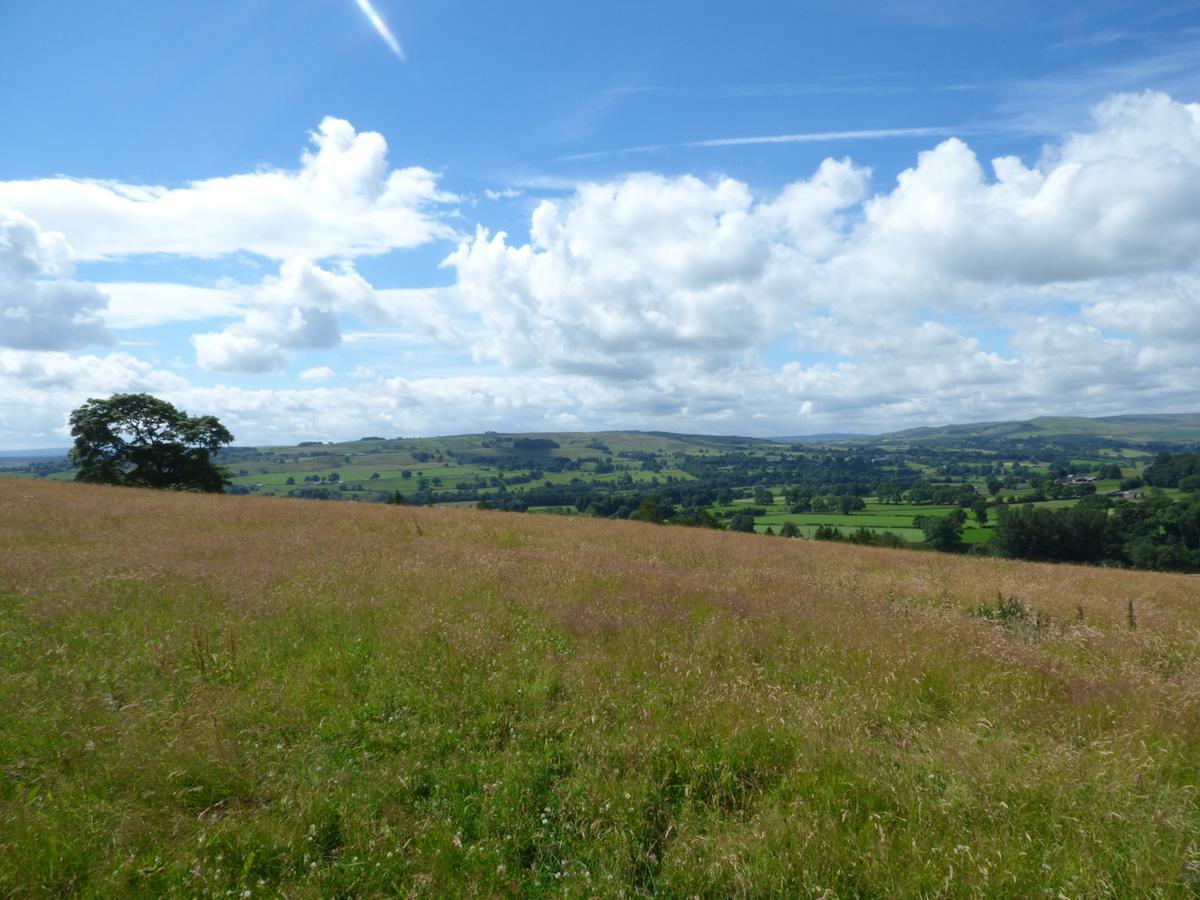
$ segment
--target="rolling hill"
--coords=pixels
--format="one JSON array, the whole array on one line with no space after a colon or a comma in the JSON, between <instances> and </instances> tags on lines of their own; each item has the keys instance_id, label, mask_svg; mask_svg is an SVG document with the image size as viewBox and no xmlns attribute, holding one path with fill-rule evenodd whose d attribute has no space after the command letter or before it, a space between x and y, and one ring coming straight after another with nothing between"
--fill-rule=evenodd
<instances>
[{"instance_id":1,"label":"rolling hill","mask_svg":"<svg viewBox=\"0 0 1200 900\"><path fill-rule=\"evenodd\" d=\"M1038 417L1031 420L922 427L887 433L874 438L872 442L886 445L903 444L959 444L965 441L1015 441L1033 439L1094 438L1125 445L1200 445L1200 413L1180 414L1128 415L1095 418L1075 417Z\"/></svg>"},{"instance_id":2,"label":"rolling hill","mask_svg":"<svg viewBox=\"0 0 1200 900\"><path fill-rule=\"evenodd\" d=\"M335 455L350 452L385 453L389 451L411 452L424 450L448 452L465 461L484 456L490 458L539 452L549 456L593 456L619 451L673 453L750 449L772 443L769 439L722 435L681 434L655 431L615 431L514 433L489 431L481 433L432 437L394 438L364 438L357 441L335 442L309 442L298 446ZM289 451L296 448L292 445L275 447L269 445L244 449ZM526 447L521 454L514 454L513 450L522 450L518 442L543 441L542 446Z\"/></svg>"},{"instance_id":3,"label":"rolling hill","mask_svg":"<svg viewBox=\"0 0 1200 900\"><path fill-rule=\"evenodd\" d=\"M305 503L0 479L0 893L199 896L498 895L1176 895L1200 889L1200 767L1200 578L878 549L624 522L451 509Z\"/></svg>"}]
</instances>

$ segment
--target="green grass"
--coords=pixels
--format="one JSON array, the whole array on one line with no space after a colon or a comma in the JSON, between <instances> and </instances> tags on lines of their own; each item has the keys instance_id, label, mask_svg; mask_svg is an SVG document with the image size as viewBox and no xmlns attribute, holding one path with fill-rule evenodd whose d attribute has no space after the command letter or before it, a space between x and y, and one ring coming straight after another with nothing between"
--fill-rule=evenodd
<instances>
[{"instance_id":1,"label":"green grass","mask_svg":"<svg viewBox=\"0 0 1200 900\"><path fill-rule=\"evenodd\" d=\"M801 538L813 538L819 527L823 525L835 527L843 536L849 536L857 531L859 527L866 524L862 522L848 522L846 517L835 517L823 520L796 524ZM868 530L895 534L910 543L919 543L925 540L924 532L914 527L898 526L877 527L867 526ZM755 531L763 534L768 526L772 529L774 534L778 535L780 531L780 524L771 521L770 517L756 518Z\"/></svg>"},{"instance_id":2,"label":"green grass","mask_svg":"<svg viewBox=\"0 0 1200 900\"><path fill-rule=\"evenodd\" d=\"M985 544L991 539L992 533L992 529L989 525L981 526L973 522L964 527L962 538L963 543L975 545L980 544Z\"/></svg>"},{"instance_id":3,"label":"green grass","mask_svg":"<svg viewBox=\"0 0 1200 900\"><path fill-rule=\"evenodd\" d=\"M791 513L781 496L776 495L773 505L756 504L752 499L740 499L731 504L714 506L709 509L717 516L735 512L747 506L764 509L767 513L755 517L755 530L761 533L769 526L776 534L787 521L796 524L802 537L811 538L820 525L836 527L843 535L849 535L860 527L893 533L910 543L919 543L925 540L924 532L914 524L916 518L922 516L944 516L958 507L943 505L885 504L868 497L865 509L845 515L825 512ZM968 543L986 543L991 530L968 527L963 540Z\"/></svg>"},{"instance_id":4,"label":"green grass","mask_svg":"<svg viewBox=\"0 0 1200 900\"><path fill-rule=\"evenodd\" d=\"M354 504L302 504L0 479L0 894L108 896L1102 896L1189 895L1200 888L1200 615L1193 578L790 541L632 523ZM1019 598L1024 617L989 615L999 596ZM1127 603L1136 604L1137 630L1127 627Z\"/></svg>"},{"instance_id":5,"label":"green grass","mask_svg":"<svg viewBox=\"0 0 1200 900\"><path fill-rule=\"evenodd\" d=\"M868 497L865 509L845 515L834 513L791 513L781 497L777 496L773 504L766 506L749 499L739 499L732 504L710 507L717 516L749 506L765 509L767 513L755 517L755 530L761 533L769 526L776 534L787 521L796 524L802 537L812 537L820 524L835 527L844 535L849 535L860 527L894 533L910 543L922 543L925 539L923 531L914 524L918 517L943 516L958 508L953 506L909 504L885 504ZM989 508L989 522L981 527L970 513L963 532L963 543L982 546L990 540L998 513L995 508ZM1032 505L1048 509L1070 508L1080 501L1071 499L1040 501ZM1031 490L1001 492L1001 498L1027 496ZM1169 497L1181 493L1175 489L1167 489L1162 492ZM1108 490L1108 482L1100 482L1099 490Z\"/></svg>"}]
</instances>

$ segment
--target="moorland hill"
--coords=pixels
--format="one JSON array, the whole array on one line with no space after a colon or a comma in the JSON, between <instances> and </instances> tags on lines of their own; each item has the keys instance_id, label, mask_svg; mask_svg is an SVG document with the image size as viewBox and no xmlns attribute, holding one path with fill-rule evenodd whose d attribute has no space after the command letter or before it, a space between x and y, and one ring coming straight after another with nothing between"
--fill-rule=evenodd
<instances>
[{"instance_id":1,"label":"moorland hill","mask_svg":"<svg viewBox=\"0 0 1200 900\"><path fill-rule=\"evenodd\" d=\"M1190 447L1200 444L1200 413L1175 414L1133 414L1103 417L1044 416L1026 420L960 424L918 427L889 433L864 440L881 445L972 445L987 446L1015 442L1042 441L1103 443L1111 447L1166 446Z\"/></svg>"}]
</instances>

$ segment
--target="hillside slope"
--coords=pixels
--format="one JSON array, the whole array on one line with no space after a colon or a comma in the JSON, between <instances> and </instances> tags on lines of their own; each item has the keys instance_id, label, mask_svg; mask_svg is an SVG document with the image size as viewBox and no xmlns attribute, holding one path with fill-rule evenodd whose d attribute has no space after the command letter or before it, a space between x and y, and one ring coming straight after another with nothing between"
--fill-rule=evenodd
<instances>
[{"instance_id":1,"label":"hillside slope","mask_svg":"<svg viewBox=\"0 0 1200 900\"><path fill-rule=\"evenodd\" d=\"M1200 579L936 555L576 518L163 493L0 479L0 895L43 892L260 896L553 894L598 895L1042 894L1185 894L1199 888Z\"/></svg>"},{"instance_id":2,"label":"hillside slope","mask_svg":"<svg viewBox=\"0 0 1200 900\"><path fill-rule=\"evenodd\" d=\"M462 460L540 456L595 457L621 451L689 454L703 450L710 451L740 450L769 445L770 441L759 438L719 435L687 434L647 431L596 431L584 432L484 433L416 438L380 438L334 443L315 443L304 448L309 452L332 455L406 453L423 450L447 452ZM550 442L554 447L522 449L520 444L532 442ZM245 447L234 450L250 449L292 451L293 447Z\"/></svg>"},{"instance_id":3,"label":"hillside slope","mask_svg":"<svg viewBox=\"0 0 1200 900\"><path fill-rule=\"evenodd\" d=\"M1104 439L1120 444L1134 446L1144 444L1200 444L1200 413L1128 415L1094 418L1045 416L1023 421L992 422L920 427L880 435L874 442L882 444L953 444L967 439L986 440L1006 440L1072 438Z\"/></svg>"}]
</instances>

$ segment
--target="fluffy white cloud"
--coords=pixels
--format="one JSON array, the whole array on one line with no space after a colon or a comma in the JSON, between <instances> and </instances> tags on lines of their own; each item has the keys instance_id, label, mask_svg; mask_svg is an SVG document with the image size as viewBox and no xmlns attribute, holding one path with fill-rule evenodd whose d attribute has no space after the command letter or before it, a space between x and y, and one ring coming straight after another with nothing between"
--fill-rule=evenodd
<instances>
[{"instance_id":1,"label":"fluffy white cloud","mask_svg":"<svg viewBox=\"0 0 1200 900\"><path fill-rule=\"evenodd\" d=\"M920 155L916 166L901 173L894 191L869 201L850 247L834 265L841 285L869 274L879 281L903 285L909 292L919 292L922 282L960 278L974 282L1043 284L1157 270L1194 264L1200 252L1200 104L1183 104L1159 93L1113 96L1094 109L1095 129L1046 148L1037 165L1027 166L1015 156L993 159L991 180L968 145L953 138Z\"/></svg>"},{"instance_id":2,"label":"fluffy white cloud","mask_svg":"<svg viewBox=\"0 0 1200 900\"><path fill-rule=\"evenodd\" d=\"M69 412L90 397L101 397L120 392L149 392L161 395L188 389L187 381L174 373L161 370L126 353L76 356L65 352L42 352L0 349L0 442L9 446L59 446L68 434L66 423Z\"/></svg>"},{"instance_id":3,"label":"fluffy white cloud","mask_svg":"<svg viewBox=\"0 0 1200 900\"><path fill-rule=\"evenodd\" d=\"M1011 157L993 160L988 172L965 142L951 138L921 155L890 190L867 199L867 172L846 161L827 160L812 177L789 184L775 196L759 197L739 181L635 175L604 184L584 184L566 201L541 203L530 220L530 242L516 245L481 228L444 262L456 272L458 294L483 325L469 335L477 358L516 368L548 368L618 386L639 409L661 416L719 415L729 409L742 421L774 412L754 392L774 391L790 398L781 415L845 415L886 424L916 420L1028 414L1043 408L1110 411L1150 403L1194 404L1178 386L1193 369L1178 352L1164 352L1200 338L1200 281L1192 270L1200 260L1200 106L1149 93L1113 96L1094 110L1094 129L1049 146L1032 165ZM790 332L802 351L839 354L841 363L789 363L774 372L754 362L754 354ZM1082 316L1063 311L1063 304L1082 306Z\"/></svg>"},{"instance_id":4,"label":"fluffy white cloud","mask_svg":"<svg viewBox=\"0 0 1200 900\"><path fill-rule=\"evenodd\" d=\"M229 318L243 314L248 301L247 292L243 287L230 284L215 287L190 285L167 282L104 282L97 285L110 299L102 315L105 324L114 329L147 328L174 322L200 321L216 318Z\"/></svg>"},{"instance_id":5,"label":"fluffy white cloud","mask_svg":"<svg viewBox=\"0 0 1200 900\"><path fill-rule=\"evenodd\" d=\"M1091 323L1113 332L1131 336L1160 345L1186 345L1193 349L1200 343L1200 276L1194 273L1168 272L1128 279L1117 279L1088 285L1081 293L1085 302L1084 314Z\"/></svg>"},{"instance_id":6,"label":"fluffy white cloud","mask_svg":"<svg viewBox=\"0 0 1200 900\"><path fill-rule=\"evenodd\" d=\"M382 320L412 329L403 336L409 339L431 338L445 347L456 348L464 346L468 341L468 310L464 308L459 292L452 288L435 288L431 289L379 289L374 293ZM357 333L354 340L366 340L368 333ZM371 333L387 337L386 333L376 331Z\"/></svg>"},{"instance_id":7,"label":"fluffy white cloud","mask_svg":"<svg viewBox=\"0 0 1200 900\"><path fill-rule=\"evenodd\" d=\"M690 176L672 179L642 173L609 184L584 184L565 205L544 200L532 215L529 244L512 246L503 232L492 236L482 227L443 263L457 272L459 295L483 320L485 339L476 347L479 358L492 358L511 366L549 366L564 371L623 379L646 378L661 354L676 351L717 354L743 350L770 338L788 309L789 292L839 240L838 212L861 198L868 173L848 163L829 160L808 180L790 185L773 201L757 203L747 185L729 178L706 182Z\"/></svg>"},{"instance_id":8,"label":"fluffy white cloud","mask_svg":"<svg viewBox=\"0 0 1200 900\"><path fill-rule=\"evenodd\" d=\"M868 355L840 363L787 363L777 370L753 359L718 366L685 354L646 379L621 383L582 375L493 373L432 378L379 378L364 370L354 374L366 383L350 388L252 390L230 385L199 387L126 354L78 357L62 353L0 353L0 443L51 446L61 437L68 412L87 397L132 390L153 392L186 409L217 414L243 443L284 443L302 439L349 439L364 433L401 434L451 433L487 429L528 431L620 427L765 434L904 426L951 420L993 420L1045 412L1050 398L1056 413L1104 414L1139 409L1184 409L1193 404L1200 363L1193 354L1169 360L1068 319L1038 318L1028 323L1011 358L988 352L975 341L934 323L914 329L904 353Z\"/></svg>"},{"instance_id":9,"label":"fluffy white cloud","mask_svg":"<svg viewBox=\"0 0 1200 900\"><path fill-rule=\"evenodd\" d=\"M298 377L303 381L310 382L321 382L326 381L334 377L335 373L329 366L320 366L307 369L300 372Z\"/></svg>"},{"instance_id":10,"label":"fluffy white cloud","mask_svg":"<svg viewBox=\"0 0 1200 900\"><path fill-rule=\"evenodd\" d=\"M254 172L193 182L178 188L67 178L0 182L0 206L10 206L67 235L80 259L108 259L147 253L167 253L206 257L246 251L281 260L299 256L315 259L373 254L417 246L454 233L437 215L437 207L457 199L439 189L436 175L423 167L388 169L386 140L376 132L357 133L349 122L331 117L324 119L312 137L313 148L303 154L299 170L262 169Z\"/></svg>"},{"instance_id":11,"label":"fluffy white cloud","mask_svg":"<svg viewBox=\"0 0 1200 900\"><path fill-rule=\"evenodd\" d=\"M335 347L341 340L339 310L352 309L370 318L378 309L371 286L347 264L334 271L325 270L303 259L294 259L284 263L278 276L270 276L252 291L248 301L250 308L243 319L219 332L193 335L198 363L204 368L219 371L255 373L277 370L285 366L289 350Z\"/></svg>"},{"instance_id":12,"label":"fluffy white cloud","mask_svg":"<svg viewBox=\"0 0 1200 900\"><path fill-rule=\"evenodd\" d=\"M189 383L177 374L159 369L127 353L113 353L102 356L88 355L76 356L63 352L10 351L0 351L0 379L18 383L28 389L62 391L74 396L82 396L83 392L92 391L98 395L121 392L181 390Z\"/></svg>"},{"instance_id":13,"label":"fluffy white cloud","mask_svg":"<svg viewBox=\"0 0 1200 900\"><path fill-rule=\"evenodd\" d=\"M569 412L582 403L594 406L599 417L621 400L619 395L598 387L588 380L545 376L465 376L425 379L374 379L368 389L319 387L275 390L249 390L229 385L197 387L171 372L161 370L125 354L75 357L61 353L0 352L0 446L53 446L65 437L68 412L89 397L127 391L149 391L184 409L217 415L234 433L239 443L287 442L305 438L352 438L364 433L401 434L465 431L476 427L546 429L552 418ZM593 426L600 418L588 418Z\"/></svg>"},{"instance_id":14,"label":"fluffy white cloud","mask_svg":"<svg viewBox=\"0 0 1200 900\"><path fill-rule=\"evenodd\" d=\"M108 300L95 286L62 278L69 273L71 252L62 234L44 231L32 220L18 212L0 209L0 346L28 349L69 349L96 343L110 343L113 339L100 317Z\"/></svg>"}]
</instances>

